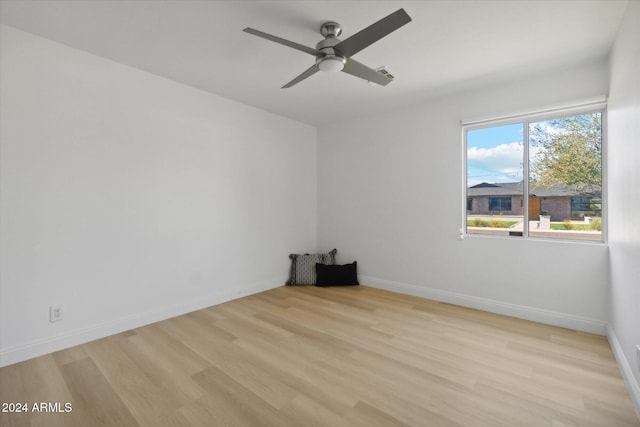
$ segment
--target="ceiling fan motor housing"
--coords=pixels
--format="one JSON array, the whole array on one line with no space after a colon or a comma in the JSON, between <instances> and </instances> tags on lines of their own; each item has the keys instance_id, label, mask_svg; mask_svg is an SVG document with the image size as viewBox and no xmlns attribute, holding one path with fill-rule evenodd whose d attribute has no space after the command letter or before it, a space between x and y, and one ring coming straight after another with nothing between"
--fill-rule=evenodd
<instances>
[{"instance_id":1,"label":"ceiling fan motor housing","mask_svg":"<svg viewBox=\"0 0 640 427\"><path fill-rule=\"evenodd\" d=\"M321 41L316 45L316 49L322 53L316 56L316 64L321 71L337 72L342 70L347 59L334 50L333 47L341 42L337 37L342 31L341 26L334 22L326 22L321 28L321 32L325 39Z\"/></svg>"}]
</instances>

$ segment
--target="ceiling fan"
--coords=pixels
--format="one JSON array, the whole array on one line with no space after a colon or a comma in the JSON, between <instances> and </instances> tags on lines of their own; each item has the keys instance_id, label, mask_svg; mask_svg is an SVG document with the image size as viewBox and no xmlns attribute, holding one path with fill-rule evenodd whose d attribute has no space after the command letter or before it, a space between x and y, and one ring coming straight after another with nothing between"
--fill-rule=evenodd
<instances>
[{"instance_id":1,"label":"ceiling fan","mask_svg":"<svg viewBox=\"0 0 640 427\"><path fill-rule=\"evenodd\" d=\"M320 27L320 32L325 38L316 45L316 49L250 28L245 28L243 31L315 56L316 60L313 65L281 88L289 88L319 71L337 72L341 71L374 83L385 86L390 82L390 78L352 59L352 56L411 21L409 16L403 9L399 9L350 37L342 41L337 38L342 32L342 26L335 22L326 22Z\"/></svg>"}]
</instances>

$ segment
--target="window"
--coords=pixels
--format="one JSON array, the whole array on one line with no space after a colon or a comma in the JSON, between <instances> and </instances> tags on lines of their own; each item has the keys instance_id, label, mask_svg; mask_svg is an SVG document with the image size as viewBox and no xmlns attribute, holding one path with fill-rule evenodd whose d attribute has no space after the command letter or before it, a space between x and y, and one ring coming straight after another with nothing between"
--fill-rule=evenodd
<instances>
[{"instance_id":1,"label":"window","mask_svg":"<svg viewBox=\"0 0 640 427\"><path fill-rule=\"evenodd\" d=\"M511 122L505 120L464 125L466 160L466 230L468 234L484 234L541 238L602 241L603 185L603 110L574 109L561 112L523 116Z\"/></svg>"},{"instance_id":2,"label":"window","mask_svg":"<svg viewBox=\"0 0 640 427\"><path fill-rule=\"evenodd\" d=\"M584 197L571 197L571 218L583 218L586 216L594 216L598 217L601 216L601 207L602 203L600 198Z\"/></svg>"},{"instance_id":3,"label":"window","mask_svg":"<svg viewBox=\"0 0 640 427\"><path fill-rule=\"evenodd\" d=\"M489 211L511 211L511 197L489 197Z\"/></svg>"}]
</instances>

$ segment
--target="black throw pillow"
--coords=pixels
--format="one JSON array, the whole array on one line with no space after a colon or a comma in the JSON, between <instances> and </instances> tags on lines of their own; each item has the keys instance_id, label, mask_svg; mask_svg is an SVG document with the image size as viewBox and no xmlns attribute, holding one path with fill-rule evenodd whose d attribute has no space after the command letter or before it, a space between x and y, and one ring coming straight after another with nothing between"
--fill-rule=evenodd
<instances>
[{"instance_id":1,"label":"black throw pillow","mask_svg":"<svg viewBox=\"0 0 640 427\"><path fill-rule=\"evenodd\" d=\"M355 285L359 285L357 278L357 262L352 262L354 263L342 265L329 265L318 263L316 263L317 286L336 286Z\"/></svg>"}]
</instances>

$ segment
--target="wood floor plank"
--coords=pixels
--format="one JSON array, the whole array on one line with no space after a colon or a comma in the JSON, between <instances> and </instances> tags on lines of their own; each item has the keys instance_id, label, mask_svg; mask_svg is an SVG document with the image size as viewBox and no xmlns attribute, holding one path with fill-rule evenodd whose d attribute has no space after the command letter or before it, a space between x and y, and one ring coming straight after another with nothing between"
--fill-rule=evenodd
<instances>
[{"instance_id":1,"label":"wood floor plank","mask_svg":"<svg viewBox=\"0 0 640 427\"><path fill-rule=\"evenodd\" d=\"M8 367L0 368L0 402L10 404L21 403L30 403L29 397L22 380L21 369L31 361L27 361ZM29 414L25 413L10 411L0 411L0 425L9 427L30 426Z\"/></svg>"},{"instance_id":2,"label":"wood floor plank","mask_svg":"<svg viewBox=\"0 0 640 427\"><path fill-rule=\"evenodd\" d=\"M252 341L247 341L239 340L235 344L239 346L255 357L266 361L273 366L280 366L284 363L287 363L289 375L280 379L284 381L286 385L298 391L299 394L310 397L334 413L339 414L344 414L349 411L352 407L358 403L357 397L344 393L344 390L339 390L322 387L309 371L308 366L309 360L299 358L299 352L291 350L282 346L269 343L256 343Z\"/></svg>"},{"instance_id":3,"label":"wood floor plank","mask_svg":"<svg viewBox=\"0 0 640 427\"><path fill-rule=\"evenodd\" d=\"M170 350L164 346L155 347L140 335L123 340L120 345L125 354L130 358L147 378L166 395L166 400L179 405L185 404L202 396L204 392L189 376L197 371L188 367L188 362L193 353L188 349L182 348L172 340L170 342L176 346ZM154 356L160 352L164 353L165 357L159 358ZM185 362L184 366L180 362L181 354ZM201 369L210 364L205 364ZM178 349L179 353L174 350Z\"/></svg>"},{"instance_id":4,"label":"wood floor plank","mask_svg":"<svg viewBox=\"0 0 640 427\"><path fill-rule=\"evenodd\" d=\"M215 367L210 367L192 377L209 393L200 399L198 405L185 407L180 410L184 413L198 413L201 418L204 409L207 417L202 420L204 425L210 426L214 425L227 426L297 426L296 421L279 411L269 402L243 385L233 377L222 370ZM188 415L189 419L193 419L192 415Z\"/></svg>"},{"instance_id":5,"label":"wood floor plank","mask_svg":"<svg viewBox=\"0 0 640 427\"><path fill-rule=\"evenodd\" d=\"M331 427L341 424L343 417L339 414L334 412L325 406L316 399L308 397L301 393L295 397L282 408L281 412L287 415L293 419L301 420L305 420L305 426L312 427Z\"/></svg>"},{"instance_id":6,"label":"wood floor plank","mask_svg":"<svg viewBox=\"0 0 640 427\"><path fill-rule=\"evenodd\" d=\"M71 403L71 413L0 413L0 425L7 426L334 426L342 427L437 426L499 427L524 426L640 427L627 389L606 338L365 286L324 288L283 286L0 369L0 398L1 402Z\"/></svg>"},{"instance_id":7,"label":"wood floor plank","mask_svg":"<svg viewBox=\"0 0 640 427\"><path fill-rule=\"evenodd\" d=\"M73 421L67 425L88 426L135 426L139 425L119 395L112 387L91 358L86 358L64 365L60 369L73 396L73 410L68 418Z\"/></svg>"},{"instance_id":8,"label":"wood floor plank","mask_svg":"<svg viewBox=\"0 0 640 427\"><path fill-rule=\"evenodd\" d=\"M158 354L162 354L163 358L158 358L157 361L165 370L175 372L178 374L191 375L204 369L210 366L210 363L198 355L171 334L166 332L157 325L148 325L150 326L138 329L136 335L128 338L128 341L136 344L144 354L147 360L153 360L154 356Z\"/></svg>"},{"instance_id":9,"label":"wood floor plank","mask_svg":"<svg viewBox=\"0 0 640 427\"><path fill-rule=\"evenodd\" d=\"M420 396L420 403L414 403L414 399L419 396L410 396L399 391L400 387L393 388L387 387L395 381L391 378L381 381L380 377L369 375L363 377L361 373L355 373L353 369L342 366L337 367L321 362L310 368L318 370L318 381L327 387L337 388L346 391L352 395L357 396L360 401L385 413L388 417L397 419L401 422L412 426L431 425L454 426L465 425L472 426L479 425L472 423L473 419L458 411L453 418L446 415L448 409L437 405L427 396ZM464 417L464 422L457 422L456 418Z\"/></svg>"},{"instance_id":10,"label":"wood floor plank","mask_svg":"<svg viewBox=\"0 0 640 427\"><path fill-rule=\"evenodd\" d=\"M339 426L346 427L409 427L409 424L404 423L397 419L374 407L363 402L358 402L350 412L344 417Z\"/></svg>"},{"instance_id":11,"label":"wood floor plank","mask_svg":"<svg viewBox=\"0 0 640 427\"><path fill-rule=\"evenodd\" d=\"M272 369L260 359L254 358L240 347L234 344L226 345L224 340L209 339L187 340L189 347L207 359L215 368L224 372L233 377L235 381L259 396L275 408L280 408L298 393L281 379L286 375L286 370L280 369Z\"/></svg>"},{"instance_id":12,"label":"wood floor plank","mask_svg":"<svg viewBox=\"0 0 640 427\"><path fill-rule=\"evenodd\" d=\"M125 402L128 409L139 425L152 427L157 425L178 426L186 424L184 419L177 411L178 403L171 399L175 397L165 389L161 388L150 379L140 365L130 358L123 348L128 338L120 334L86 344L91 358L109 383L114 392Z\"/></svg>"}]
</instances>

